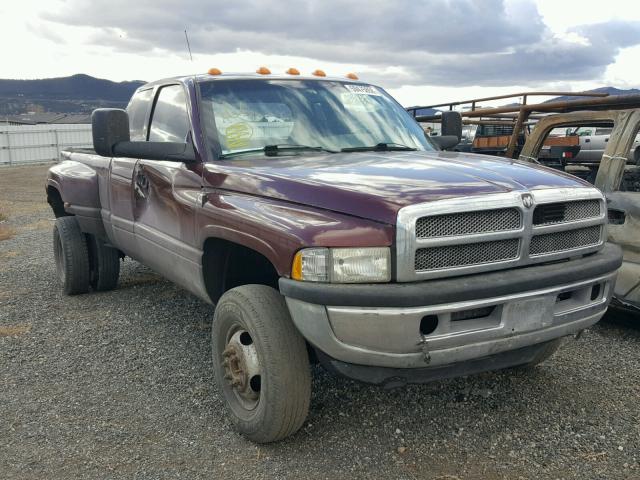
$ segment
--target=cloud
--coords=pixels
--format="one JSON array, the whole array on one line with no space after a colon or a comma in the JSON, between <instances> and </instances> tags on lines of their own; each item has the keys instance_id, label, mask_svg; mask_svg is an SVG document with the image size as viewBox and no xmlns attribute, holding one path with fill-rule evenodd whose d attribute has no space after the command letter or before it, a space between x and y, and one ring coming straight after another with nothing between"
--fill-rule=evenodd
<instances>
[{"instance_id":1,"label":"cloud","mask_svg":"<svg viewBox=\"0 0 640 480\"><path fill-rule=\"evenodd\" d=\"M557 37L546 27L534 4L527 0L501 1L398 0L394 1L356 0L348 2L335 0L286 2L259 0L237 0L233 2L198 0L185 0L179 4L166 0L153 1L95 0L91 2L68 0L66 10L47 14L46 20L68 25L94 27L96 33L89 41L121 51L143 53L160 50L183 53L185 49L184 28L188 29L193 54L231 53L244 50L268 54L297 56L364 67L363 78L392 87L404 85L534 85L544 81L582 80L599 78L622 48L640 44L640 22L617 21L578 27L569 32L583 41L577 41L569 35Z\"/></svg>"}]
</instances>

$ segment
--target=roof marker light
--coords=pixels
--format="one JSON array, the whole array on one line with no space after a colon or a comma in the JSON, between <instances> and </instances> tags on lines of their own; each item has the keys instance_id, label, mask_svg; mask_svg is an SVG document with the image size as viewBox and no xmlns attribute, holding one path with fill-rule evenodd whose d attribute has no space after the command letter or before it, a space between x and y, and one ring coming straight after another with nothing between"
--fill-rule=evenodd
<instances>
[{"instance_id":1,"label":"roof marker light","mask_svg":"<svg viewBox=\"0 0 640 480\"><path fill-rule=\"evenodd\" d=\"M326 73L323 70L317 69L311 73L313 74L311 75L322 77L326 77Z\"/></svg>"},{"instance_id":2,"label":"roof marker light","mask_svg":"<svg viewBox=\"0 0 640 480\"><path fill-rule=\"evenodd\" d=\"M300 75L300 73L298 69L291 67L286 72L287 74L292 75Z\"/></svg>"},{"instance_id":3,"label":"roof marker light","mask_svg":"<svg viewBox=\"0 0 640 480\"><path fill-rule=\"evenodd\" d=\"M346 78L348 78L353 80L357 80L360 78L354 73L348 73L347 75L346 73Z\"/></svg>"},{"instance_id":4,"label":"roof marker light","mask_svg":"<svg viewBox=\"0 0 640 480\"><path fill-rule=\"evenodd\" d=\"M207 73L210 75L221 75L222 73L220 69L213 67L215 68L210 68Z\"/></svg>"},{"instance_id":5,"label":"roof marker light","mask_svg":"<svg viewBox=\"0 0 640 480\"><path fill-rule=\"evenodd\" d=\"M271 74L271 72L267 67L263 66L260 66L256 71L256 73L263 75L267 75Z\"/></svg>"}]
</instances>

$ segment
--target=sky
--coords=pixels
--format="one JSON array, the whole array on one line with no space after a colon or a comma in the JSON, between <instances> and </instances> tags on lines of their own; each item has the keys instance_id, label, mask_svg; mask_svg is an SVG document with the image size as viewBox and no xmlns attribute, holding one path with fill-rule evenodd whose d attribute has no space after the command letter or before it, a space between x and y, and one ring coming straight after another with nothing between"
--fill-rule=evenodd
<instances>
[{"instance_id":1,"label":"sky","mask_svg":"<svg viewBox=\"0 0 640 480\"><path fill-rule=\"evenodd\" d=\"M3 47L0 78L47 78L83 73L112 80L147 80L205 72L212 66L227 72L250 72L265 64L275 73L294 66L304 73L320 68L330 75L341 76L354 71L363 80L382 86L406 106L419 105L531 90L579 91L607 85L625 89L640 87L640 3L636 0L449 0L329 0L307 1L264 0L133 0L3 0L0 4L0 43ZM184 30L188 31L193 60L189 59Z\"/></svg>"}]
</instances>

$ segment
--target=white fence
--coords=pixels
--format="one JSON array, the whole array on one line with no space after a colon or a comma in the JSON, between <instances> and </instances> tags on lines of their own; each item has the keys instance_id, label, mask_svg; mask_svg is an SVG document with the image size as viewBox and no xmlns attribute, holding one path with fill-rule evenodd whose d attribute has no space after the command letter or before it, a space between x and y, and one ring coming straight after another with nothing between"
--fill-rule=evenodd
<instances>
[{"instance_id":1,"label":"white fence","mask_svg":"<svg viewBox=\"0 0 640 480\"><path fill-rule=\"evenodd\" d=\"M39 124L37 125L0 125L0 166L7 165L16 165L57 161L60 157L60 151L66 148L73 147L77 148L84 147L92 147L91 124Z\"/></svg>"}]
</instances>

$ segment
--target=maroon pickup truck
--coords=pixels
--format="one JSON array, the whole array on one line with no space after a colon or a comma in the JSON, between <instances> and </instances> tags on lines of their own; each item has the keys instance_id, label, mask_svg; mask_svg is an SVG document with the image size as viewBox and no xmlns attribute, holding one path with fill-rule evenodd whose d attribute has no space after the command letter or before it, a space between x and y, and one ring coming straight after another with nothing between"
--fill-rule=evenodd
<instances>
[{"instance_id":1,"label":"maroon pickup truck","mask_svg":"<svg viewBox=\"0 0 640 480\"><path fill-rule=\"evenodd\" d=\"M317 362L337 374L387 387L540 362L553 353L562 338L597 323L607 308L621 255L617 247L606 244L606 201L598 189L568 174L508 159L440 150L403 108L382 89L350 78L266 74L249 75L212 73L147 83L135 92L126 110L100 109L93 112L93 150L68 151L48 173L46 188L49 202L57 218L54 230L54 252L59 280L68 295L111 289L117 285L120 259L129 255L215 307L212 325L212 351L214 374L238 431L257 442L275 441L296 432L306 419L311 394L310 363ZM459 125L453 114L443 120L443 130L455 136Z\"/></svg>"}]
</instances>

